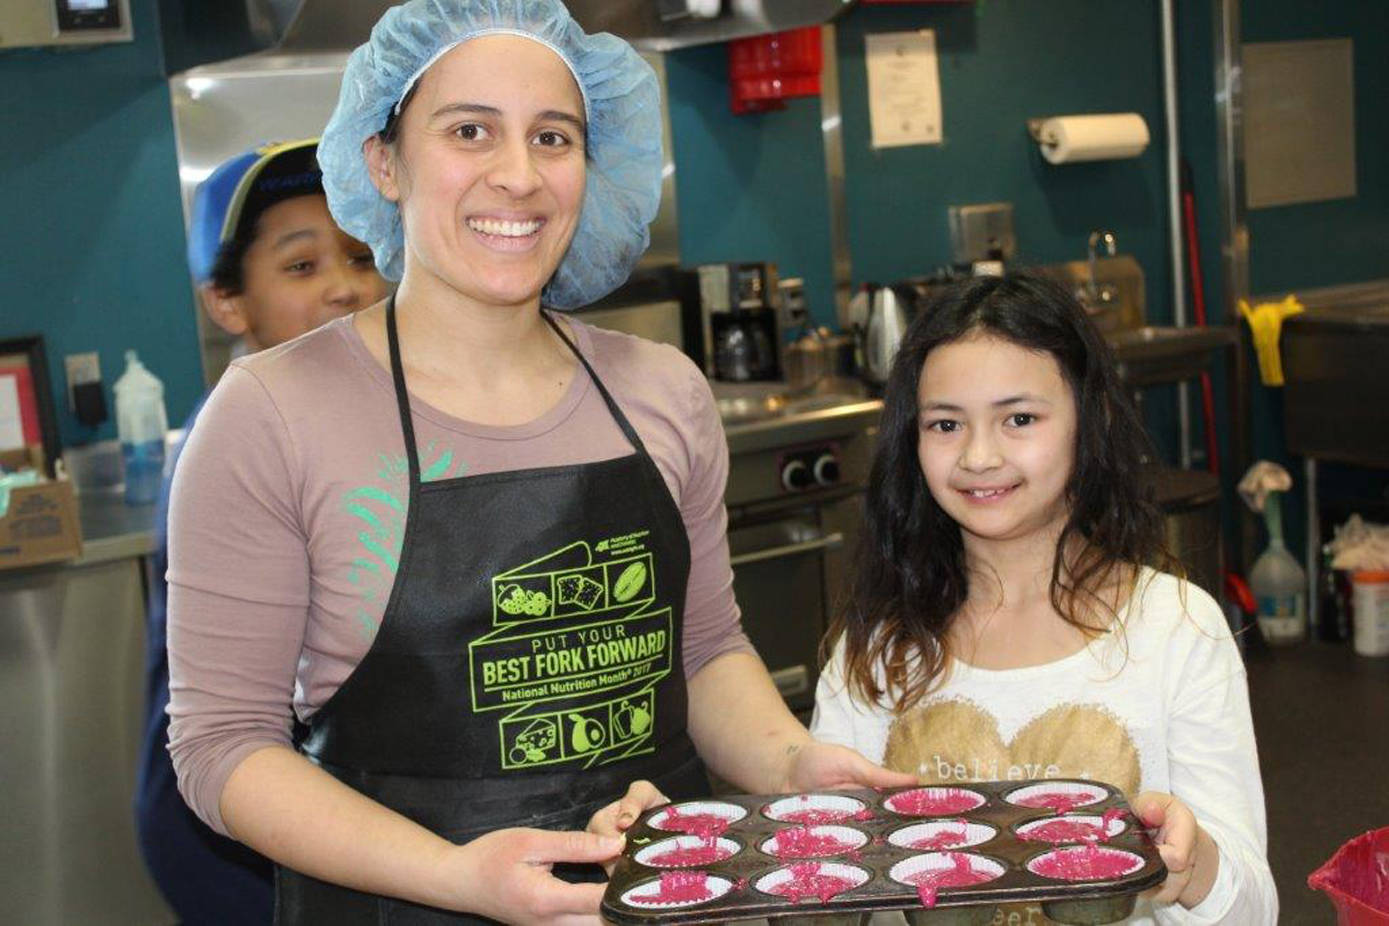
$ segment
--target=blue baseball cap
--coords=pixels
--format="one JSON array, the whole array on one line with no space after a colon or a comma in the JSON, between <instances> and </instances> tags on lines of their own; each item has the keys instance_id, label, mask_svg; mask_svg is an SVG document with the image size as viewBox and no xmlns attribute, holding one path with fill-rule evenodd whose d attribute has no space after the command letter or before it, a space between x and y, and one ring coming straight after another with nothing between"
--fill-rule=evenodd
<instances>
[{"instance_id":1,"label":"blue baseball cap","mask_svg":"<svg viewBox=\"0 0 1389 926\"><path fill-rule=\"evenodd\" d=\"M262 144L220 164L196 189L192 206L188 244L188 260L194 278L201 284L210 278L222 245L252 228L262 212L279 202L302 195L323 194L322 173L317 162L318 138Z\"/></svg>"}]
</instances>

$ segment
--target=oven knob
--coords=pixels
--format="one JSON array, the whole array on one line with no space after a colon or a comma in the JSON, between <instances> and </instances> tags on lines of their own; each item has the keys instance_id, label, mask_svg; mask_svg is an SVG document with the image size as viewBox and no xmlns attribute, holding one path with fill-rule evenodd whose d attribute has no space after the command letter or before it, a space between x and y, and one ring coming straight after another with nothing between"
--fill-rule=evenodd
<instances>
[{"instance_id":1,"label":"oven knob","mask_svg":"<svg viewBox=\"0 0 1389 926\"><path fill-rule=\"evenodd\" d=\"M801 491L812 485L814 481L814 476L803 460L797 459L791 459L784 464L781 471L781 483L787 491Z\"/></svg>"},{"instance_id":2,"label":"oven knob","mask_svg":"<svg viewBox=\"0 0 1389 926\"><path fill-rule=\"evenodd\" d=\"M837 483L840 477L840 468L836 457L830 453L824 453L817 458L813 465L813 474L816 482L822 485L831 485Z\"/></svg>"}]
</instances>

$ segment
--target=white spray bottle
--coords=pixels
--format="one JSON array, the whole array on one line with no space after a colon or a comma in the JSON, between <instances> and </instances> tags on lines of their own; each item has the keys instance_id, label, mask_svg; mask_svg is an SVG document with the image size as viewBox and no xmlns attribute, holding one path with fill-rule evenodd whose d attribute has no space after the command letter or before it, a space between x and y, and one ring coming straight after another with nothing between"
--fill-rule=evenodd
<instances>
[{"instance_id":1,"label":"white spray bottle","mask_svg":"<svg viewBox=\"0 0 1389 926\"><path fill-rule=\"evenodd\" d=\"M144 367L134 350L126 350L126 370L115 384L118 433L125 467L125 502L133 505L153 503L158 498L164 466L165 433L168 429L162 382Z\"/></svg>"},{"instance_id":2,"label":"white spray bottle","mask_svg":"<svg viewBox=\"0 0 1389 926\"><path fill-rule=\"evenodd\" d=\"M1300 642L1307 633L1307 578L1304 570L1286 548L1282 532L1280 494L1291 487L1291 478L1282 467L1266 462L1255 463L1240 484L1240 491L1253 510L1262 512L1269 538L1268 546L1256 560L1250 574L1250 588L1256 602L1256 616L1263 638L1272 645Z\"/></svg>"}]
</instances>

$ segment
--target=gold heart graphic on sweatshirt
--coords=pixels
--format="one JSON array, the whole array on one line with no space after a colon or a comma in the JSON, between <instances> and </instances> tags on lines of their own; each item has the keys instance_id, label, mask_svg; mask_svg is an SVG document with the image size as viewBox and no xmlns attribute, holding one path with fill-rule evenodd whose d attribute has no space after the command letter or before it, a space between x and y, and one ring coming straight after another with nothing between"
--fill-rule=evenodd
<instances>
[{"instance_id":1,"label":"gold heart graphic on sweatshirt","mask_svg":"<svg viewBox=\"0 0 1389 926\"><path fill-rule=\"evenodd\" d=\"M1132 797L1140 785L1139 753L1125 727L1113 714L1097 704L1060 704L1032 719L1008 743L1002 740L995 717L977 704L960 698L934 702L904 713L893 722L888 733L884 761L886 768L917 774L927 784L990 780L1038 780L1048 778L1086 778L1106 782Z\"/></svg>"}]
</instances>

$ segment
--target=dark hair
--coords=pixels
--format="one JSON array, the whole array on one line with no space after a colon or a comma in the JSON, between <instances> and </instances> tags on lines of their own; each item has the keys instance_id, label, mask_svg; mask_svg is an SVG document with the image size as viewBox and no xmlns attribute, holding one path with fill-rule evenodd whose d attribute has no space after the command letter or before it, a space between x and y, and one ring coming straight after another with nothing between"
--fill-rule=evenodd
<instances>
[{"instance_id":1,"label":"dark hair","mask_svg":"<svg viewBox=\"0 0 1389 926\"><path fill-rule=\"evenodd\" d=\"M243 264L246 253L257 237L259 222L253 222L245 229L239 231L220 245L208 279L212 287L220 292L230 296L239 295L244 291L244 269Z\"/></svg>"},{"instance_id":2,"label":"dark hair","mask_svg":"<svg viewBox=\"0 0 1389 926\"><path fill-rule=\"evenodd\" d=\"M381 141L388 145L394 144L399 134L400 123L407 108L415 95L419 85L418 78L411 86L397 106L393 106L388 112L385 124L378 134Z\"/></svg>"},{"instance_id":3,"label":"dark hair","mask_svg":"<svg viewBox=\"0 0 1389 926\"><path fill-rule=\"evenodd\" d=\"M1130 577L1132 565L1149 564L1172 570L1174 561L1167 552L1162 514L1141 481L1141 467L1151 445L1137 413L1122 386L1109 349L1075 298L1061 286L1037 275L1013 274L999 278L976 278L950 286L937 294L908 327L889 376L866 501L866 521L849 602L834 617L826 644L844 637L849 690L872 704L889 694L899 712L917 704L934 686L948 663L947 631L969 593L969 579L959 525L935 502L927 487L918 456L918 386L927 356L935 348L981 332L1053 356L1076 401L1077 423L1074 464L1065 489L1071 512L1059 538L1052 567L1050 599L1058 614L1090 636L1100 632L1090 616L1096 607L1118 618L1113 605L1100 595L1112 580ZM880 665L886 669L881 686L873 668Z\"/></svg>"},{"instance_id":4,"label":"dark hair","mask_svg":"<svg viewBox=\"0 0 1389 926\"><path fill-rule=\"evenodd\" d=\"M260 234L260 222L266 211L284 201L308 195L324 196L322 173L317 161L317 144L298 143L293 146L274 154L251 180L249 187L228 209L235 208L235 225L230 236L220 244L208 276L208 282L216 289L228 295L240 295L244 290L244 258Z\"/></svg>"}]
</instances>

